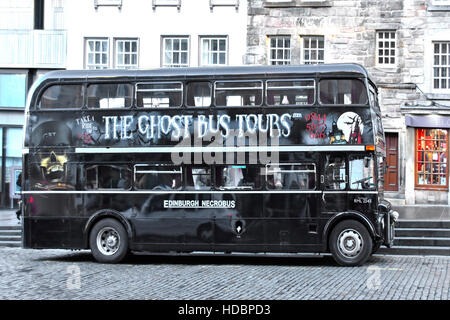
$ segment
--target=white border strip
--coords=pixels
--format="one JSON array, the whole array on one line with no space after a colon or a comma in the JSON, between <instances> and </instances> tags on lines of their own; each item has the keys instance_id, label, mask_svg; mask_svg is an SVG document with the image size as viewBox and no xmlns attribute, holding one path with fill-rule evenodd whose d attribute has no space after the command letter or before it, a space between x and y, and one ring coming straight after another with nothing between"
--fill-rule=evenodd
<instances>
[{"instance_id":1,"label":"white border strip","mask_svg":"<svg viewBox=\"0 0 450 320\"><path fill-rule=\"evenodd\" d=\"M223 153L232 152L308 152L331 151L340 151L344 152L353 151L365 151L365 145L351 145L339 146L327 145L325 146L254 146L232 147L228 146L222 147L200 147L196 146L188 147L179 147L175 146L165 147L89 147L75 148L75 153L169 153L173 152L180 153L193 153L216 152L225 152Z\"/></svg>"},{"instance_id":2,"label":"white border strip","mask_svg":"<svg viewBox=\"0 0 450 320\"><path fill-rule=\"evenodd\" d=\"M176 191L163 190L153 191L150 190L146 191L115 191L111 190L97 191L66 191L63 190L59 191L22 191L23 194L170 194L200 194L198 193L207 194L221 194L225 193L238 194L265 194L269 193L274 194L297 193L308 194L318 194L323 192L321 191L294 191L290 190L268 191L256 191L229 190L217 191L203 191L199 190L191 191L182 191L184 190Z\"/></svg>"},{"instance_id":3,"label":"white border strip","mask_svg":"<svg viewBox=\"0 0 450 320\"><path fill-rule=\"evenodd\" d=\"M251 191L233 190L210 191L194 190L196 191L176 190L160 190L156 191L146 190L138 190L134 191L130 190L111 190L89 191L71 191L60 190L56 191L22 191L22 194L200 194L198 193L207 194L221 194L225 193L232 194L283 194L287 193L292 194L319 194L323 192L325 194L378 194L378 191L329 191L307 190L302 191L286 190L271 191L263 190L260 191L256 190Z\"/></svg>"}]
</instances>

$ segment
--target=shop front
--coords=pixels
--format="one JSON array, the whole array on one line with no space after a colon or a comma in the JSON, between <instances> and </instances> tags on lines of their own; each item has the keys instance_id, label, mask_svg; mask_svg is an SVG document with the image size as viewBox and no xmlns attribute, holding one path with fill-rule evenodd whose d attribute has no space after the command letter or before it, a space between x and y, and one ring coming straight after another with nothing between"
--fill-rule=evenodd
<instances>
[{"instance_id":1,"label":"shop front","mask_svg":"<svg viewBox=\"0 0 450 320\"><path fill-rule=\"evenodd\" d=\"M406 204L449 204L449 170L448 166L449 146L450 115L426 114L420 114L416 115L406 114L405 121L407 132L407 145L405 157L406 163L405 188Z\"/></svg>"}]
</instances>

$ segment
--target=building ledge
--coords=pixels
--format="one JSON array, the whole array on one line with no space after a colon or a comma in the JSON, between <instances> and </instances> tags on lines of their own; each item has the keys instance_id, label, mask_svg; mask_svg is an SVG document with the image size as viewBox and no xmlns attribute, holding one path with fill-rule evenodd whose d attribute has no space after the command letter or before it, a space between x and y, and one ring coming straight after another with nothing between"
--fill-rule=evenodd
<instances>
[{"instance_id":1,"label":"building ledge","mask_svg":"<svg viewBox=\"0 0 450 320\"><path fill-rule=\"evenodd\" d=\"M436 12L441 12L450 11L450 5L428 5L427 10L427 11Z\"/></svg>"},{"instance_id":2,"label":"building ledge","mask_svg":"<svg viewBox=\"0 0 450 320\"><path fill-rule=\"evenodd\" d=\"M269 1L265 1L264 6L268 8L280 8L301 7L330 7L332 6L331 1L327 0L320 1L320 0L311 1L305 0L306 1L301 0L281 1L273 1L267 0Z\"/></svg>"}]
</instances>

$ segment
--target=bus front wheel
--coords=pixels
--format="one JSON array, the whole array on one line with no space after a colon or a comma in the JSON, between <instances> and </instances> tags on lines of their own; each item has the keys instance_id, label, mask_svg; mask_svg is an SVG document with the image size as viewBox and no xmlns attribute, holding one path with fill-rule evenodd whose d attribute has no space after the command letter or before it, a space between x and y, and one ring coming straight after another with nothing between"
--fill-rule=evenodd
<instances>
[{"instance_id":1,"label":"bus front wheel","mask_svg":"<svg viewBox=\"0 0 450 320\"><path fill-rule=\"evenodd\" d=\"M103 263L117 263L124 259L128 251L128 235L122 224L116 220L111 218L107 218L101 220L94 225L90 233L90 237L89 241L92 254L97 261Z\"/></svg>"},{"instance_id":2,"label":"bus front wheel","mask_svg":"<svg viewBox=\"0 0 450 320\"><path fill-rule=\"evenodd\" d=\"M372 253L373 245L372 239L367 229L360 222L353 220L344 220L336 225L331 232L329 239L329 247L333 257L338 264L345 266L355 266L364 264Z\"/></svg>"}]
</instances>

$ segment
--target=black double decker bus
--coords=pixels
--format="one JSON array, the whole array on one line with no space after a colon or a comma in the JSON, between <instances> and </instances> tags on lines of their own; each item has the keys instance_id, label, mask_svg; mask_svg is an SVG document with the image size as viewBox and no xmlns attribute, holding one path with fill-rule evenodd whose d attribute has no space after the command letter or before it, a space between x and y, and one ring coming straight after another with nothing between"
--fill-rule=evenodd
<instances>
[{"instance_id":1,"label":"black double decker bus","mask_svg":"<svg viewBox=\"0 0 450 320\"><path fill-rule=\"evenodd\" d=\"M91 249L96 261L118 263L130 252L170 252L325 253L330 252L338 263L344 265L360 265L383 244L390 247L393 242L395 222L398 215L383 198L385 143L376 86L364 68L356 64L331 64L327 65L222 67L218 68L176 68L148 70L94 70L50 72L36 82L29 93L24 134L22 187L23 246L27 248Z\"/></svg>"}]
</instances>

